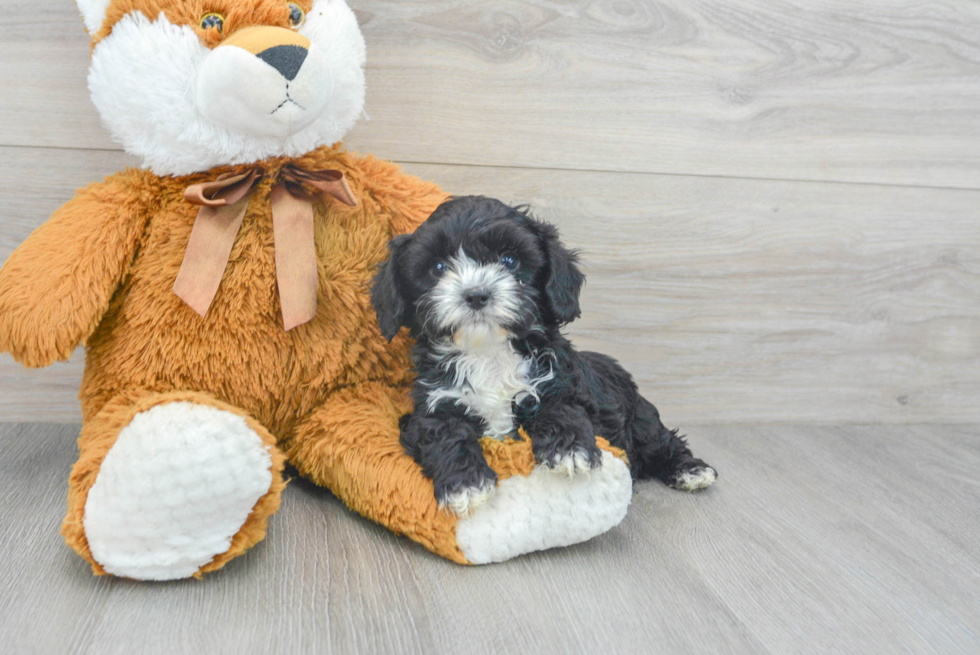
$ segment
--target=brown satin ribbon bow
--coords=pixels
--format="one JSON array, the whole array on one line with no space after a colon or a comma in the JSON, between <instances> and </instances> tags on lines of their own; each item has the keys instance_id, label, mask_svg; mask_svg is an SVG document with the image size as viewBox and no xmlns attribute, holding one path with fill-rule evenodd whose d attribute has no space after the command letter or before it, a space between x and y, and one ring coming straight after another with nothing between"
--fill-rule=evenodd
<instances>
[{"instance_id":1,"label":"brown satin ribbon bow","mask_svg":"<svg viewBox=\"0 0 980 655\"><path fill-rule=\"evenodd\" d=\"M280 171L270 193L275 249L276 273L285 331L307 322L315 316L318 278L314 238L314 218L310 188L322 198L332 197L350 206L356 206L357 202L342 172L337 170L308 171L288 163ZM216 294L247 208L252 191L263 175L258 168L237 175L223 174L213 181L191 185L184 192L185 200L200 207L194 223L181 267L173 287L174 293L199 314L205 316Z\"/></svg>"}]
</instances>

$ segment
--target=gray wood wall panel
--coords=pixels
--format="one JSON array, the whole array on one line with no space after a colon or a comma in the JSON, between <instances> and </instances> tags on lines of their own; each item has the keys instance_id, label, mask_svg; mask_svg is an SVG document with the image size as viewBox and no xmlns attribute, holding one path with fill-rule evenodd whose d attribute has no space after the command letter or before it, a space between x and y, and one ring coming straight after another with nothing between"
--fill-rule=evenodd
<instances>
[{"instance_id":1,"label":"gray wood wall panel","mask_svg":"<svg viewBox=\"0 0 980 655\"><path fill-rule=\"evenodd\" d=\"M976 422L980 411L980 191L612 173L415 164L405 168L458 194L487 193L515 202L530 202L540 216L559 225L569 245L582 250L589 281L583 295L584 316L568 330L579 347L608 352L627 365L670 423L781 422ZM80 185L130 163L123 153L0 147L0 206L8 207L0 253L2 258ZM24 371L5 355L0 360L0 413L7 420L79 420L76 394L83 359L80 352L70 362L42 371Z\"/></svg>"},{"instance_id":2,"label":"gray wood wall panel","mask_svg":"<svg viewBox=\"0 0 980 655\"><path fill-rule=\"evenodd\" d=\"M808 2L583 0L353 2L369 42L368 114L347 141L350 147L390 158L458 193L480 192L534 205L541 216L560 224L570 244L584 249L590 281L584 296L585 316L569 330L578 344L622 358L672 423L749 421L866 422L976 421L980 413L980 197L980 29L980 4L960 1L923 4L904 0L858 4L834 0ZM20 3L0 2L0 257L4 257L77 187L136 161L120 153L100 125L85 88L88 42L71 0L56 0L45 7L43 30ZM7 420L79 420L76 393L83 358L80 352L68 364L28 373L0 355L0 411Z\"/></svg>"},{"instance_id":3,"label":"gray wood wall panel","mask_svg":"<svg viewBox=\"0 0 980 655\"><path fill-rule=\"evenodd\" d=\"M680 494L652 481L637 483L631 512L620 526L591 542L485 567L459 567L350 513L330 494L299 480L289 484L266 541L204 580L157 584L91 577L87 565L64 545L58 533L77 426L0 425L0 496L6 528L0 535L0 642L9 653L352 653L692 653L780 654L873 653L972 654L980 650L980 535L975 511L980 495L974 474L980 463L977 427L694 427L697 452L721 470L721 482L703 495Z\"/></svg>"},{"instance_id":4,"label":"gray wood wall panel","mask_svg":"<svg viewBox=\"0 0 980 655\"><path fill-rule=\"evenodd\" d=\"M362 22L369 48L367 120L348 139L357 148L405 161L870 182L978 188L980 174L980 4L963 0L928 2L897 0L857 3L847 0L659 0L498 0L474 3L463 0L350 0ZM85 84L89 43L71 0L46 2L42 21L14 0L0 0L0 145L115 149L89 102Z\"/></svg>"}]
</instances>

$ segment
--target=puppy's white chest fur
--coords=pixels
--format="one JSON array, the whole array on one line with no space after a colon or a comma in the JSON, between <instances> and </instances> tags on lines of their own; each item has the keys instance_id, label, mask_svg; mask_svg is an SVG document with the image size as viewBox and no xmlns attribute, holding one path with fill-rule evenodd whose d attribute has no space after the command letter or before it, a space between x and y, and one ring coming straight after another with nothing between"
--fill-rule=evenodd
<instances>
[{"instance_id":1,"label":"puppy's white chest fur","mask_svg":"<svg viewBox=\"0 0 980 655\"><path fill-rule=\"evenodd\" d=\"M508 334L500 328L486 325L474 325L463 328L456 332L452 340L436 346L432 352L446 370L454 370L455 374L448 386L431 390L428 399L428 410L432 411L442 401L454 402L465 407L469 414L481 417L486 423L487 435L501 440L516 428L512 407L513 402L519 402L528 396L538 397L536 386L551 376L532 379L532 360L518 354L511 345Z\"/></svg>"}]
</instances>

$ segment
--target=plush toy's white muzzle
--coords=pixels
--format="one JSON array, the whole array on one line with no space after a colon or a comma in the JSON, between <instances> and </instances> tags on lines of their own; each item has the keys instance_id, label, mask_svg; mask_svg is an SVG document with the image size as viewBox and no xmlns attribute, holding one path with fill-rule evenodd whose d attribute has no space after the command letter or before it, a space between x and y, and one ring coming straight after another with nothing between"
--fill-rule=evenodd
<instances>
[{"instance_id":1,"label":"plush toy's white muzzle","mask_svg":"<svg viewBox=\"0 0 980 655\"><path fill-rule=\"evenodd\" d=\"M253 27L239 31L224 41L207 56L199 71L195 86L195 100L198 110L211 120L237 131L262 137L286 138L310 126L323 112L331 96L333 85L323 54L308 38L291 30L278 27Z\"/></svg>"}]
</instances>

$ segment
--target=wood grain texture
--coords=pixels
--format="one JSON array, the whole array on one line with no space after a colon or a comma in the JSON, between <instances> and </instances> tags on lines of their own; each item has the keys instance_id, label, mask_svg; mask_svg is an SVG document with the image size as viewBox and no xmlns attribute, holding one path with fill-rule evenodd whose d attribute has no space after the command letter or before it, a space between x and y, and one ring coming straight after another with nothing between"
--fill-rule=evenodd
<instances>
[{"instance_id":1,"label":"wood grain texture","mask_svg":"<svg viewBox=\"0 0 980 655\"><path fill-rule=\"evenodd\" d=\"M859 3L848 0L497 0L475 3L464 0L350 0L362 23L369 50L367 115L348 140L352 146L400 161L408 161L861 182L979 188L980 179L980 6L976 2L899 0ZM0 145L114 149L89 100L85 84L89 43L71 0L47 2L42 24L16 0L0 0Z\"/></svg>"},{"instance_id":2,"label":"wood grain texture","mask_svg":"<svg viewBox=\"0 0 980 655\"><path fill-rule=\"evenodd\" d=\"M680 494L653 482L638 483L631 511L622 525L587 544L532 555L489 567L461 567L436 558L419 547L349 513L331 494L298 480L289 485L265 542L204 581L149 584L90 576L87 565L64 546L58 533L77 427L46 425L0 425L0 515L6 528L0 536L0 641L10 653L423 653L594 652L829 653L975 653L980 647L980 524L975 511L980 495L974 474L980 463L980 431L974 426L862 427L736 426L696 428L693 435L696 451L721 470L719 485L701 495Z\"/></svg>"},{"instance_id":3,"label":"wood grain texture","mask_svg":"<svg viewBox=\"0 0 980 655\"><path fill-rule=\"evenodd\" d=\"M569 246L582 249L589 280L583 295L584 316L568 330L578 346L608 353L623 361L671 424L743 422L980 422L980 227L980 192L970 191L669 176L409 164L407 171L436 181L456 194L486 193L514 202L530 202L539 216L559 225ZM122 153L0 148L0 206L7 207L0 247L1 259L78 186L128 163ZM79 354L70 363L42 371L24 372L5 355L0 361L0 415L6 420L80 420L76 396L82 360Z\"/></svg>"}]
</instances>

